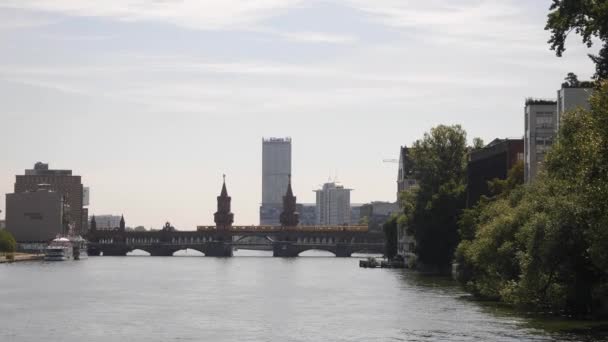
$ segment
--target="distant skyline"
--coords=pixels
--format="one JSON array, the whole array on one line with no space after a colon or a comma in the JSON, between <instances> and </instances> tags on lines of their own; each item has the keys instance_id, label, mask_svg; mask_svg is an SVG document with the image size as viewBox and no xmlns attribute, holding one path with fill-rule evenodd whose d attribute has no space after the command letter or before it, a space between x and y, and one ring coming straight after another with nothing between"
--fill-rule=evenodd
<instances>
[{"instance_id":1,"label":"distant skyline","mask_svg":"<svg viewBox=\"0 0 608 342\"><path fill-rule=\"evenodd\" d=\"M5 0L0 3L0 181L0 218L4 218L5 194L13 191L15 177L41 160L54 169L72 169L91 190L90 214L124 214L128 226L161 227L166 220L184 231L212 222L223 173L226 177L236 224L256 224L261 200L262 137L292 137L293 190L300 203L315 203L314 191L331 176L353 190L351 202L395 201L397 166L382 159L399 159L399 146L411 143L437 124L460 124L467 130L469 141L478 136L488 142L498 137L521 137L524 133L524 101L526 97L553 98L568 71L577 73L580 79L588 79L595 70L579 37L573 35L563 58L556 57L546 43L550 35L543 29L551 0L380 0L308 1L284 0L180 0Z\"/></svg>"}]
</instances>

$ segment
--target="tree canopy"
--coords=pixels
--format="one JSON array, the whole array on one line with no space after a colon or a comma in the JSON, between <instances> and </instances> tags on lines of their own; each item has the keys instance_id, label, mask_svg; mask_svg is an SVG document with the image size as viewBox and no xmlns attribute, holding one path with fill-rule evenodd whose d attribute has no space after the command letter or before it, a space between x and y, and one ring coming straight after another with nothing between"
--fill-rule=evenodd
<instances>
[{"instance_id":1,"label":"tree canopy","mask_svg":"<svg viewBox=\"0 0 608 342\"><path fill-rule=\"evenodd\" d=\"M538 309L577 314L608 314L608 153L608 83L602 83L592 97L590 110L579 109L565 114L557 140L546 158L546 174L542 175L531 185L519 186L508 180L500 187L502 194L480 202L476 208L465 212L460 221L462 241L457 249L456 258L461 266L460 280L474 293L486 297L499 299L510 303L534 307ZM513 171L509 178L515 178L520 171Z\"/></svg>"},{"instance_id":2,"label":"tree canopy","mask_svg":"<svg viewBox=\"0 0 608 342\"><path fill-rule=\"evenodd\" d=\"M422 139L415 142L411 150L414 176L418 181L418 190L408 196L403 196L403 207L408 209L404 220L409 230L414 235L416 242L416 252L420 264L439 270L449 269L458 240L457 219L465 205L465 190L467 154L466 133L459 125L449 126L441 125L431 129Z\"/></svg>"},{"instance_id":3,"label":"tree canopy","mask_svg":"<svg viewBox=\"0 0 608 342\"><path fill-rule=\"evenodd\" d=\"M14 238L11 233L6 230L0 230L0 252L7 253L11 253L15 251L16 247L16 242Z\"/></svg>"},{"instance_id":4,"label":"tree canopy","mask_svg":"<svg viewBox=\"0 0 608 342\"><path fill-rule=\"evenodd\" d=\"M593 39L597 38L604 43L598 55L589 55L596 66L595 79L607 79L608 73L608 0L553 0L548 17L545 29L551 31L551 37L548 42L557 55L561 57L566 48L566 42L568 35L572 32L579 34L582 38L583 43L590 47L593 45Z\"/></svg>"}]
</instances>

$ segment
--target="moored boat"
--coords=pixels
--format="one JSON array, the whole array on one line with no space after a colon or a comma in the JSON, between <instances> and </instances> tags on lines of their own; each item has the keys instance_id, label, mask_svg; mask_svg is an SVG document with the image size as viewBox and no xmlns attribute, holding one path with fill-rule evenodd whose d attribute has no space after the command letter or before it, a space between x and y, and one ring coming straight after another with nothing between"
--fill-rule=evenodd
<instances>
[{"instance_id":1,"label":"moored boat","mask_svg":"<svg viewBox=\"0 0 608 342\"><path fill-rule=\"evenodd\" d=\"M62 237L58 237L51 241L51 242L45 249L45 255L44 260L49 261L63 261L72 259L74 255L73 246L72 242L68 238Z\"/></svg>"}]
</instances>

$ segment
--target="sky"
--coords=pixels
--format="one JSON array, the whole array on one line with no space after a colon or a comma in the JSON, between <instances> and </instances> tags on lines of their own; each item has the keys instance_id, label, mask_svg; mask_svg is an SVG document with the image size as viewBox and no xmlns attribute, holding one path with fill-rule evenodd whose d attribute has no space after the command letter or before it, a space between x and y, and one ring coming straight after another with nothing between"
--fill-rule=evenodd
<instances>
[{"instance_id":1,"label":"sky","mask_svg":"<svg viewBox=\"0 0 608 342\"><path fill-rule=\"evenodd\" d=\"M236 224L257 224L261 192L262 137L292 137L292 184L299 203L314 203L314 190L331 178L353 189L351 202L395 201L397 163L383 163L383 159L398 159L400 145L409 145L437 124L461 124L471 138L523 137L523 104L526 97L554 98L565 75L572 71L587 80L594 69L578 36L569 40L566 53L560 59L547 47L548 32L543 29L551 0L338 0L0 0L0 194L12 192L16 176L40 161L49 163L51 168L72 169L91 190L90 214L124 214L128 226L161 227L167 220L183 231L212 223L223 173L226 177ZM5 209L5 197L0 195L0 209Z\"/></svg>"}]
</instances>

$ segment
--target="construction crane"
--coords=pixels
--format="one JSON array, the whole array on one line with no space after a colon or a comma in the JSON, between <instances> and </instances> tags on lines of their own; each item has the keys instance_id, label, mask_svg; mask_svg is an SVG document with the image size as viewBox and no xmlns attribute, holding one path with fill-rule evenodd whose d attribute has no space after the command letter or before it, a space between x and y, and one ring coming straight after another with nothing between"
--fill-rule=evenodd
<instances>
[{"instance_id":1,"label":"construction crane","mask_svg":"<svg viewBox=\"0 0 608 342\"><path fill-rule=\"evenodd\" d=\"M383 159L383 163L397 163L399 162L398 159Z\"/></svg>"}]
</instances>

